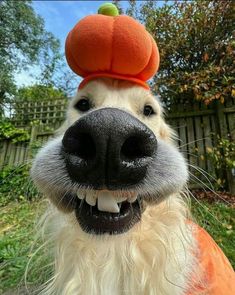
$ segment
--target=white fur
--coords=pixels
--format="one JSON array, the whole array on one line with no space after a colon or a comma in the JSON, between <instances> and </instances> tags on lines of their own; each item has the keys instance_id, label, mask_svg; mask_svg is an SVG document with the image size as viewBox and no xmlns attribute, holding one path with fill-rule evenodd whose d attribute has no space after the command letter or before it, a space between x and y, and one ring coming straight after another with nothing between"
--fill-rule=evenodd
<instances>
[{"instance_id":1,"label":"white fur","mask_svg":"<svg viewBox=\"0 0 235 295\"><path fill-rule=\"evenodd\" d=\"M185 294L193 266L195 262L192 253L195 243L192 236L192 228L184 222L187 211L184 204L179 196L175 195L170 197L159 205L148 207L142 216L142 221L127 233L115 236L94 236L83 232L77 224L73 214L63 214L55 208L48 209L47 226L50 225L50 229L54 239L55 267L55 276L41 294L75 295L79 294L90 295L122 295L126 294L147 295L180 295Z\"/></svg>"}]
</instances>

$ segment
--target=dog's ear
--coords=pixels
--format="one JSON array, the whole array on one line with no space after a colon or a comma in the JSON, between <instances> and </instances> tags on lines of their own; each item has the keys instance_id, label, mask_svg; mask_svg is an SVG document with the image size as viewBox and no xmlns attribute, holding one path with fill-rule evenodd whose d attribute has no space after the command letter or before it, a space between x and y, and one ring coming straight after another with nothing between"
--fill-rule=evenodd
<instances>
[{"instance_id":1,"label":"dog's ear","mask_svg":"<svg viewBox=\"0 0 235 295\"><path fill-rule=\"evenodd\" d=\"M175 131L163 120L161 122L160 131L160 135L161 139L162 139L169 142L173 143L178 137Z\"/></svg>"}]
</instances>

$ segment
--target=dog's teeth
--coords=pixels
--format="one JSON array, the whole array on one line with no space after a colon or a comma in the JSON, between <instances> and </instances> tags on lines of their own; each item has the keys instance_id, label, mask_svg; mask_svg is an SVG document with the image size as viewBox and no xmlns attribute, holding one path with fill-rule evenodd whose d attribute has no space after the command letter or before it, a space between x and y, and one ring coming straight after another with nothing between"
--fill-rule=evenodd
<instances>
[{"instance_id":1,"label":"dog's teeth","mask_svg":"<svg viewBox=\"0 0 235 295\"><path fill-rule=\"evenodd\" d=\"M101 212L102 211L114 213L118 213L119 211L119 207L117 203L117 201L114 196L110 193L106 192L101 192L98 197L98 208Z\"/></svg>"},{"instance_id":2,"label":"dog's teeth","mask_svg":"<svg viewBox=\"0 0 235 295\"><path fill-rule=\"evenodd\" d=\"M128 202L132 203L135 202L137 198L137 194L136 193L132 193L128 199Z\"/></svg>"},{"instance_id":3,"label":"dog's teeth","mask_svg":"<svg viewBox=\"0 0 235 295\"><path fill-rule=\"evenodd\" d=\"M128 198L125 196L119 196L117 200L119 203L120 203L126 200Z\"/></svg>"},{"instance_id":4,"label":"dog's teeth","mask_svg":"<svg viewBox=\"0 0 235 295\"><path fill-rule=\"evenodd\" d=\"M94 206L96 205L96 199L95 194L91 192L87 192L86 195L86 201L89 205Z\"/></svg>"},{"instance_id":5,"label":"dog's teeth","mask_svg":"<svg viewBox=\"0 0 235 295\"><path fill-rule=\"evenodd\" d=\"M77 192L77 197L82 200L83 198L84 200L85 196L82 192L78 191Z\"/></svg>"}]
</instances>

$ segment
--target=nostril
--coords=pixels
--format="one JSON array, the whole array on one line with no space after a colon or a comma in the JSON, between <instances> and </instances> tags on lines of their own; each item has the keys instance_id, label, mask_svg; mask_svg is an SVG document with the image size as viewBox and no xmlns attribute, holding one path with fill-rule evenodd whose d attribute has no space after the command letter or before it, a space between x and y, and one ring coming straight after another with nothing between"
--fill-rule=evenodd
<instances>
[{"instance_id":1,"label":"nostril","mask_svg":"<svg viewBox=\"0 0 235 295\"><path fill-rule=\"evenodd\" d=\"M63 142L66 152L74 154L82 159L87 160L89 160L95 158L96 152L96 148L95 143L91 135L87 133L80 133L75 136L68 139L64 142Z\"/></svg>"},{"instance_id":2,"label":"nostril","mask_svg":"<svg viewBox=\"0 0 235 295\"><path fill-rule=\"evenodd\" d=\"M148 147L147 147L146 143L146 139L141 136L132 136L127 139L126 139L121 148L121 158L125 159L123 160L128 160L132 161L139 158L143 158L149 156L150 156Z\"/></svg>"},{"instance_id":3,"label":"nostril","mask_svg":"<svg viewBox=\"0 0 235 295\"><path fill-rule=\"evenodd\" d=\"M78 143L77 150L76 154L81 158L85 160L88 160L94 158L96 154L96 148L95 143L91 135L84 133L82 133L78 135L77 140Z\"/></svg>"}]
</instances>

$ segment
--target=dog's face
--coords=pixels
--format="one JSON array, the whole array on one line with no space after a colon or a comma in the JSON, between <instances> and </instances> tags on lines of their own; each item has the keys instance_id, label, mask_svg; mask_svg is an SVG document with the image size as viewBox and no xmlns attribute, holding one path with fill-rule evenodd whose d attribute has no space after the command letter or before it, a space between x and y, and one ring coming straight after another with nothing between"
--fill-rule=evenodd
<instances>
[{"instance_id":1,"label":"dog's face","mask_svg":"<svg viewBox=\"0 0 235 295\"><path fill-rule=\"evenodd\" d=\"M188 175L186 164L182 156L171 140L173 133L164 120L161 107L159 103L150 92L141 87L127 82L109 79L97 79L88 83L83 89L78 91L77 95L71 102L68 109L66 123L61 127L62 134L48 143L38 154L32 168L32 176L37 186L53 203L60 210L67 214L75 214L77 225L90 234L120 234L128 231L143 218L146 206L155 205L172 194L179 192L186 183Z\"/></svg>"}]
</instances>

